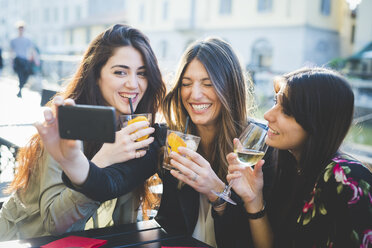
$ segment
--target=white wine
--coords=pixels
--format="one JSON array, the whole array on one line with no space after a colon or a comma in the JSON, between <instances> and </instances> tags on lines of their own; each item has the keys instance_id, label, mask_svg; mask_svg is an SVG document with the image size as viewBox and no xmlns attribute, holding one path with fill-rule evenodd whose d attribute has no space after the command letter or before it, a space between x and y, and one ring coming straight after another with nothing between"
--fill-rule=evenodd
<instances>
[{"instance_id":1,"label":"white wine","mask_svg":"<svg viewBox=\"0 0 372 248\"><path fill-rule=\"evenodd\" d=\"M234 151L237 155L240 162L244 164L246 166L251 166L255 165L258 161L262 159L262 158L265 154L265 152L261 151L254 150L248 149L243 149L239 151L236 150Z\"/></svg>"}]
</instances>

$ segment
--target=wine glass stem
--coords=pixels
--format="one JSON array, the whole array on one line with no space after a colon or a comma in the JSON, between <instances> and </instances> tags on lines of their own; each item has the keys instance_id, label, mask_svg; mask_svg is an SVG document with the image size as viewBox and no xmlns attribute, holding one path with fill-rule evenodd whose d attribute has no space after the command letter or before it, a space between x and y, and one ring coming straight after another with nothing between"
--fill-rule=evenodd
<instances>
[{"instance_id":1,"label":"wine glass stem","mask_svg":"<svg viewBox=\"0 0 372 248\"><path fill-rule=\"evenodd\" d=\"M229 182L228 186L225 191L226 194L229 194L230 192L235 179L233 179Z\"/></svg>"}]
</instances>

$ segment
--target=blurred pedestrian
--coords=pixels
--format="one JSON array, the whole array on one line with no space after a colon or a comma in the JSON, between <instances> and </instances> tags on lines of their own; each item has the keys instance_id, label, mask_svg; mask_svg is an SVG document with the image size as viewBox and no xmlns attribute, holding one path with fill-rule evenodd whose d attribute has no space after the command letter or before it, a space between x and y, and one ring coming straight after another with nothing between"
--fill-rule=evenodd
<instances>
[{"instance_id":1,"label":"blurred pedestrian","mask_svg":"<svg viewBox=\"0 0 372 248\"><path fill-rule=\"evenodd\" d=\"M1 75L1 74L3 66L3 65L2 50L0 46L0 77Z\"/></svg>"},{"instance_id":2,"label":"blurred pedestrian","mask_svg":"<svg viewBox=\"0 0 372 248\"><path fill-rule=\"evenodd\" d=\"M32 41L24 36L24 32L25 24L23 21L17 21L16 25L18 29L18 37L11 40L10 46L13 53L14 53L13 68L17 74L19 79L19 91L17 95L19 97L23 97L21 92L29 77L32 73L32 66L30 56L34 46Z\"/></svg>"}]
</instances>

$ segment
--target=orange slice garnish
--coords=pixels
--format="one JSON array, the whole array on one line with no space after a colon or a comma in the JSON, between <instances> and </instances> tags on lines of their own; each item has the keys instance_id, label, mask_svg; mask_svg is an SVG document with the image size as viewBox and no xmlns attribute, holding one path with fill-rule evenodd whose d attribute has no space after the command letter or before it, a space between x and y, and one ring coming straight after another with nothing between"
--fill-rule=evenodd
<instances>
[{"instance_id":1,"label":"orange slice garnish","mask_svg":"<svg viewBox=\"0 0 372 248\"><path fill-rule=\"evenodd\" d=\"M128 125L132 124L136 122L143 121L148 121L148 119L144 116L137 116L137 117L128 121ZM146 135L142 137L141 137L136 140L137 142L140 141L147 139L149 136L150 135Z\"/></svg>"},{"instance_id":2,"label":"orange slice garnish","mask_svg":"<svg viewBox=\"0 0 372 248\"><path fill-rule=\"evenodd\" d=\"M178 136L178 135L174 133L170 133L168 136L168 153L171 153L169 152L174 151L178 153L178 147L186 147L186 143L182 140L182 138Z\"/></svg>"}]
</instances>

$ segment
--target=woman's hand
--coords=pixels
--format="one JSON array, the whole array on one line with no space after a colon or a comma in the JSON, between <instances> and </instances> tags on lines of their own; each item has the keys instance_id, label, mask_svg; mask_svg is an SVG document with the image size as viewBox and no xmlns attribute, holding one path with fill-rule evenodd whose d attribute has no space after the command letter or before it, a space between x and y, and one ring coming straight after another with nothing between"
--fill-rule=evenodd
<instances>
[{"instance_id":1,"label":"woman's hand","mask_svg":"<svg viewBox=\"0 0 372 248\"><path fill-rule=\"evenodd\" d=\"M263 209L263 204L263 176L262 167L264 163L264 160L260 160L254 167L254 169L251 167L245 167L241 165L235 153L229 153L226 157L229 164L228 171L229 169L229 173L227 176L228 181L234 180L232 183L232 187L237 194L241 197L245 204L246 210L250 213L255 213Z\"/></svg>"},{"instance_id":2,"label":"woman's hand","mask_svg":"<svg viewBox=\"0 0 372 248\"><path fill-rule=\"evenodd\" d=\"M238 159L237 154L233 153L229 153L226 157L229 165L228 169L230 173L226 176L228 181L234 180L232 183L232 187L237 194L241 197L244 202L244 206L247 212L252 214L260 212L264 208L263 191L263 184L264 186L262 167L264 163L264 160L260 160L254 167L245 167L241 165ZM270 224L266 215L262 218L254 219L250 219L250 226L254 247L273 247L273 237ZM234 138L234 143L237 142Z\"/></svg>"},{"instance_id":3,"label":"woman's hand","mask_svg":"<svg viewBox=\"0 0 372 248\"><path fill-rule=\"evenodd\" d=\"M136 158L142 157L146 154L146 150L137 150L147 146L153 142L155 138L150 137L142 141L135 141L139 138L148 135L152 134L155 130L154 128L150 127L148 122L144 121L140 121L129 125L116 132L115 139L115 143L104 143L100 150L96 153L92 160L96 165L102 168L116 163L123 162Z\"/></svg>"},{"instance_id":4,"label":"woman's hand","mask_svg":"<svg viewBox=\"0 0 372 248\"><path fill-rule=\"evenodd\" d=\"M89 169L89 162L81 150L79 141L73 140L61 139L59 134L58 125L58 106L65 105L75 105L74 101L71 99L64 100L61 96L56 96L53 101L53 110L47 107L44 111L44 122L34 123L37 129L45 147L48 152L60 165L72 182L76 184L82 184L86 180Z\"/></svg>"},{"instance_id":5,"label":"woman's hand","mask_svg":"<svg viewBox=\"0 0 372 248\"><path fill-rule=\"evenodd\" d=\"M215 174L208 161L196 152L184 147L178 147L179 154L175 152L171 152L170 156L171 160L170 162L172 166L179 170L171 170L171 174L178 179L189 185L197 191L207 196L209 201L213 202L217 199L216 195L212 193L212 190L219 192L223 191L225 186L224 182Z\"/></svg>"}]
</instances>

